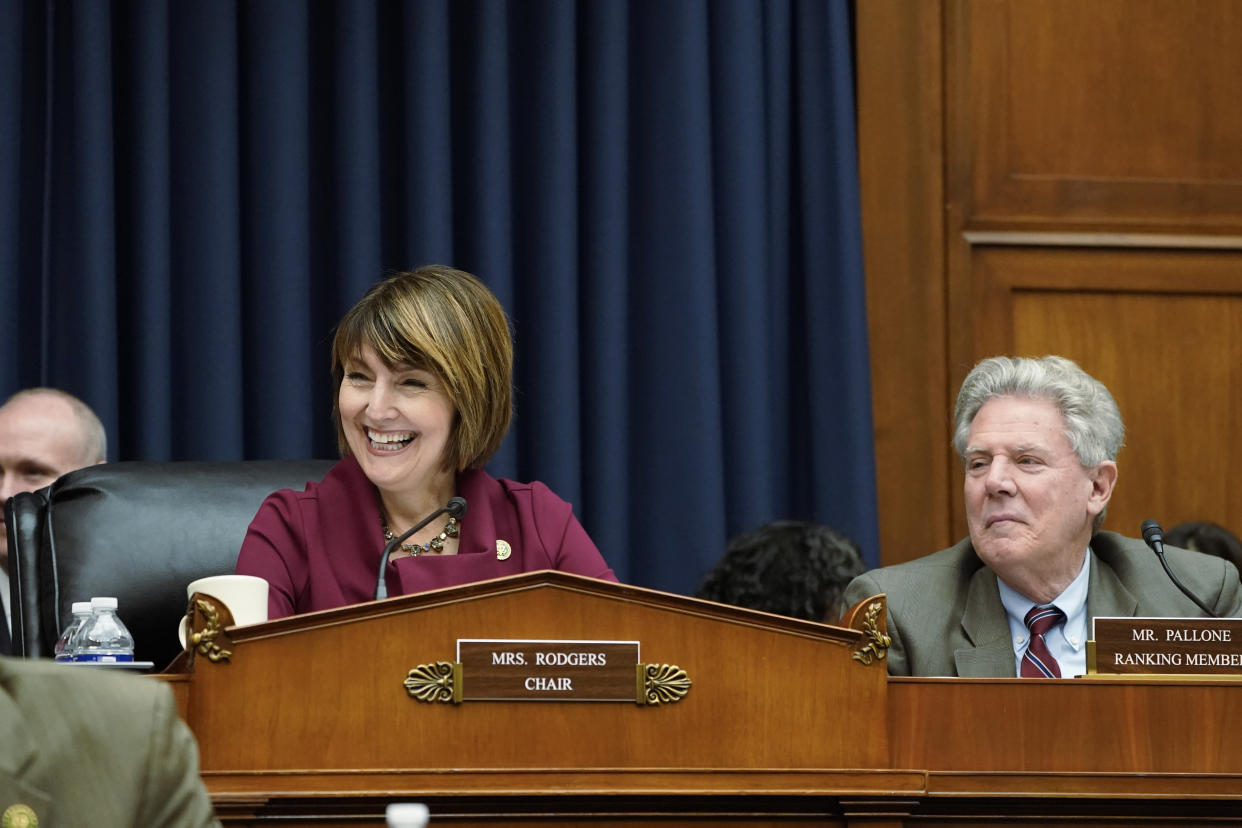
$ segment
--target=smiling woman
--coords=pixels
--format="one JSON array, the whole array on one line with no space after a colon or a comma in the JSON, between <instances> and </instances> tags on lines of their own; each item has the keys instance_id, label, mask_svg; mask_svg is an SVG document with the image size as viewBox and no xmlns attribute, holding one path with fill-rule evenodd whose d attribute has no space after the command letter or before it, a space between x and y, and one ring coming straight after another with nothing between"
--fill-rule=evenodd
<instances>
[{"instance_id":1,"label":"smiling woman","mask_svg":"<svg viewBox=\"0 0 1242 828\"><path fill-rule=\"evenodd\" d=\"M613 581L617 580L567 503L540 482L524 483L491 477L482 468L502 443L512 417L512 341L507 317L495 296L476 277L451 267L431 266L395 275L373 286L339 323L333 345L332 371L337 394L334 410L342 459L322 481L309 483L304 491L282 490L266 499L250 526L235 571L268 579L270 619L371 600L382 555L391 541L457 496L468 502L468 517L425 525L392 551L383 569L389 594L405 594L538 569L557 569Z\"/></svg>"}]
</instances>

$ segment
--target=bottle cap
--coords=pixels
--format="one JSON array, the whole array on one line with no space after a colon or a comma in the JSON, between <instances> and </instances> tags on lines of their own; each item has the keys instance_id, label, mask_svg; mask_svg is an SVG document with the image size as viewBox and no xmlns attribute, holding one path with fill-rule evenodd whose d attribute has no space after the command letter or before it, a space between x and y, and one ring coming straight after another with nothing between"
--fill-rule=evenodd
<instances>
[{"instance_id":1,"label":"bottle cap","mask_svg":"<svg viewBox=\"0 0 1242 828\"><path fill-rule=\"evenodd\" d=\"M93 609L106 609L115 610L118 606L118 601L116 597L92 597L91 604Z\"/></svg>"},{"instance_id":2,"label":"bottle cap","mask_svg":"<svg viewBox=\"0 0 1242 828\"><path fill-rule=\"evenodd\" d=\"M92 608L92 604L88 601L78 601L71 604L71 613L74 614L91 612Z\"/></svg>"},{"instance_id":3,"label":"bottle cap","mask_svg":"<svg viewBox=\"0 0 1242 828\"><path fill-rule=\"evenodd\" d=\"M386 809L386 819L390 828L421 828L427 824L429 817L429 810L427 806L421 803L394 803L388 805Z\"/></svg>"}]
</instances>

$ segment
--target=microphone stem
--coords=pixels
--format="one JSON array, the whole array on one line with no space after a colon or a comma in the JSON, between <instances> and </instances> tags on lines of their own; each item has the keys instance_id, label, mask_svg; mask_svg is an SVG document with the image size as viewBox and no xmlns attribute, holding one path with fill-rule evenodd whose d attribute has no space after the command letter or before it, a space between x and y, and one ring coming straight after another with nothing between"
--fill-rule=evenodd
<instances>
[{"instance_id":1,"label":"microphone stem","mask_svg":"<svg viewBox=\"0 0 1242 828\"><path fill-rule=\"evenodd\" d=\"M1164 569L1174 584L1201 609L1210 617L1214 618L1219 617L1209 608L1180 581L1169 566L1166 559L1162 543L1156 543L1154 548L1161 563Z\"/></svg>"},{"instance_id":2,"label":"microphone stem","mask_svg":"<svg viewBox=\"0 0 1242 828\"><path fill-rule=\"evenodd\" d=\"M376 600L387 598L387 590L385 572L389 557L394 550L410 536L427 525L433 520L446 512L450 511L450 506L444 506L429 515L406 531L390 540L384 548L379 564L376 587L374 594Z\"/></svg>"},{"instance_id":3,"label":"microphone stem","mask_svg":"<svg viewBox=\"0 0 1242 828\"><path fill-rule=\"evenodd\" d=\"M455 496L444 506L438 509L400 535L393 538L385 545L379 563L374 599L378 600L387 598L386 569L390 555L398 546L414 533L420 530L441 515L447 512L453 518L459 521L463 518L467 510L467 501L459 496Z\"/></svg>"}]
</instances>

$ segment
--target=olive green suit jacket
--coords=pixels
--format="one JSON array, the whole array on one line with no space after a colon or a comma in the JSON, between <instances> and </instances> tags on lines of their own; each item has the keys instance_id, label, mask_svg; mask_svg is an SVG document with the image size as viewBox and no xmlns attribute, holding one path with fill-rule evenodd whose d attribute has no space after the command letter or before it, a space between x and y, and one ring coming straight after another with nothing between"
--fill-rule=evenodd
<instances>
[{"instance_id":1,"label":"olive green suit jacket","mask_svg":"<svg viewBox=\"0 0 1242 828\"><path fill-rule=\"evenodd\" d=\"M190 731L178 716L170 689L162 682L109 669L0 657L0 823L29 825L32 814L40 826L59 828L88 825L143 828L219 826L199 774L197 746Z\"/></svg>"},{"instance_id":2,"label":"olive green suit jacket","mask_svg":"<svg viewBox=\"0 0 1242 828\"><path fill-rule=\"evenodd\" d=\"M849 584L844 595L847 607L882 592L887 596L887 629L892 642L886 657L890 675L986 677L1015 677L1015 656L995 574L981 562L967 538L950 548L913 561L862 573ZM1141 541L1102 531L1091 539L1090 550L1092 555L1087 598L1088 634L1092 619L1099 616L1203 617L1204 613L1171 582L1154 553ZM1168 564L1186 586L1220 617L1242 616L1242 595L1237 568L1222 559L1166 546Z\"/></svg>"}]
</instances>

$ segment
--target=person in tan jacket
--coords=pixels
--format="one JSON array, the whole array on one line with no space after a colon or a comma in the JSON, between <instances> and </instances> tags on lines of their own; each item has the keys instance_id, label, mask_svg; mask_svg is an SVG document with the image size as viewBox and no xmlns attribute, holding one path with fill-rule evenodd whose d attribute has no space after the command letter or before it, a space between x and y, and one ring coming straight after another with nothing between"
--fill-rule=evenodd
<instances>
[{"instance_id":1,"label":"person in tan jacket","mask_svg":"<svg viewBox=\"0 0 1242 828\"><path fill-rule=\"evenodd\" d=\"M66 666L52 662L0 657L0 824L28 826L108 826L112 828L196 828L219 825L199 773L197 745L191 731L179 717L170 688L160 681L99 668Z\"/></svg>"}]
</instances>

